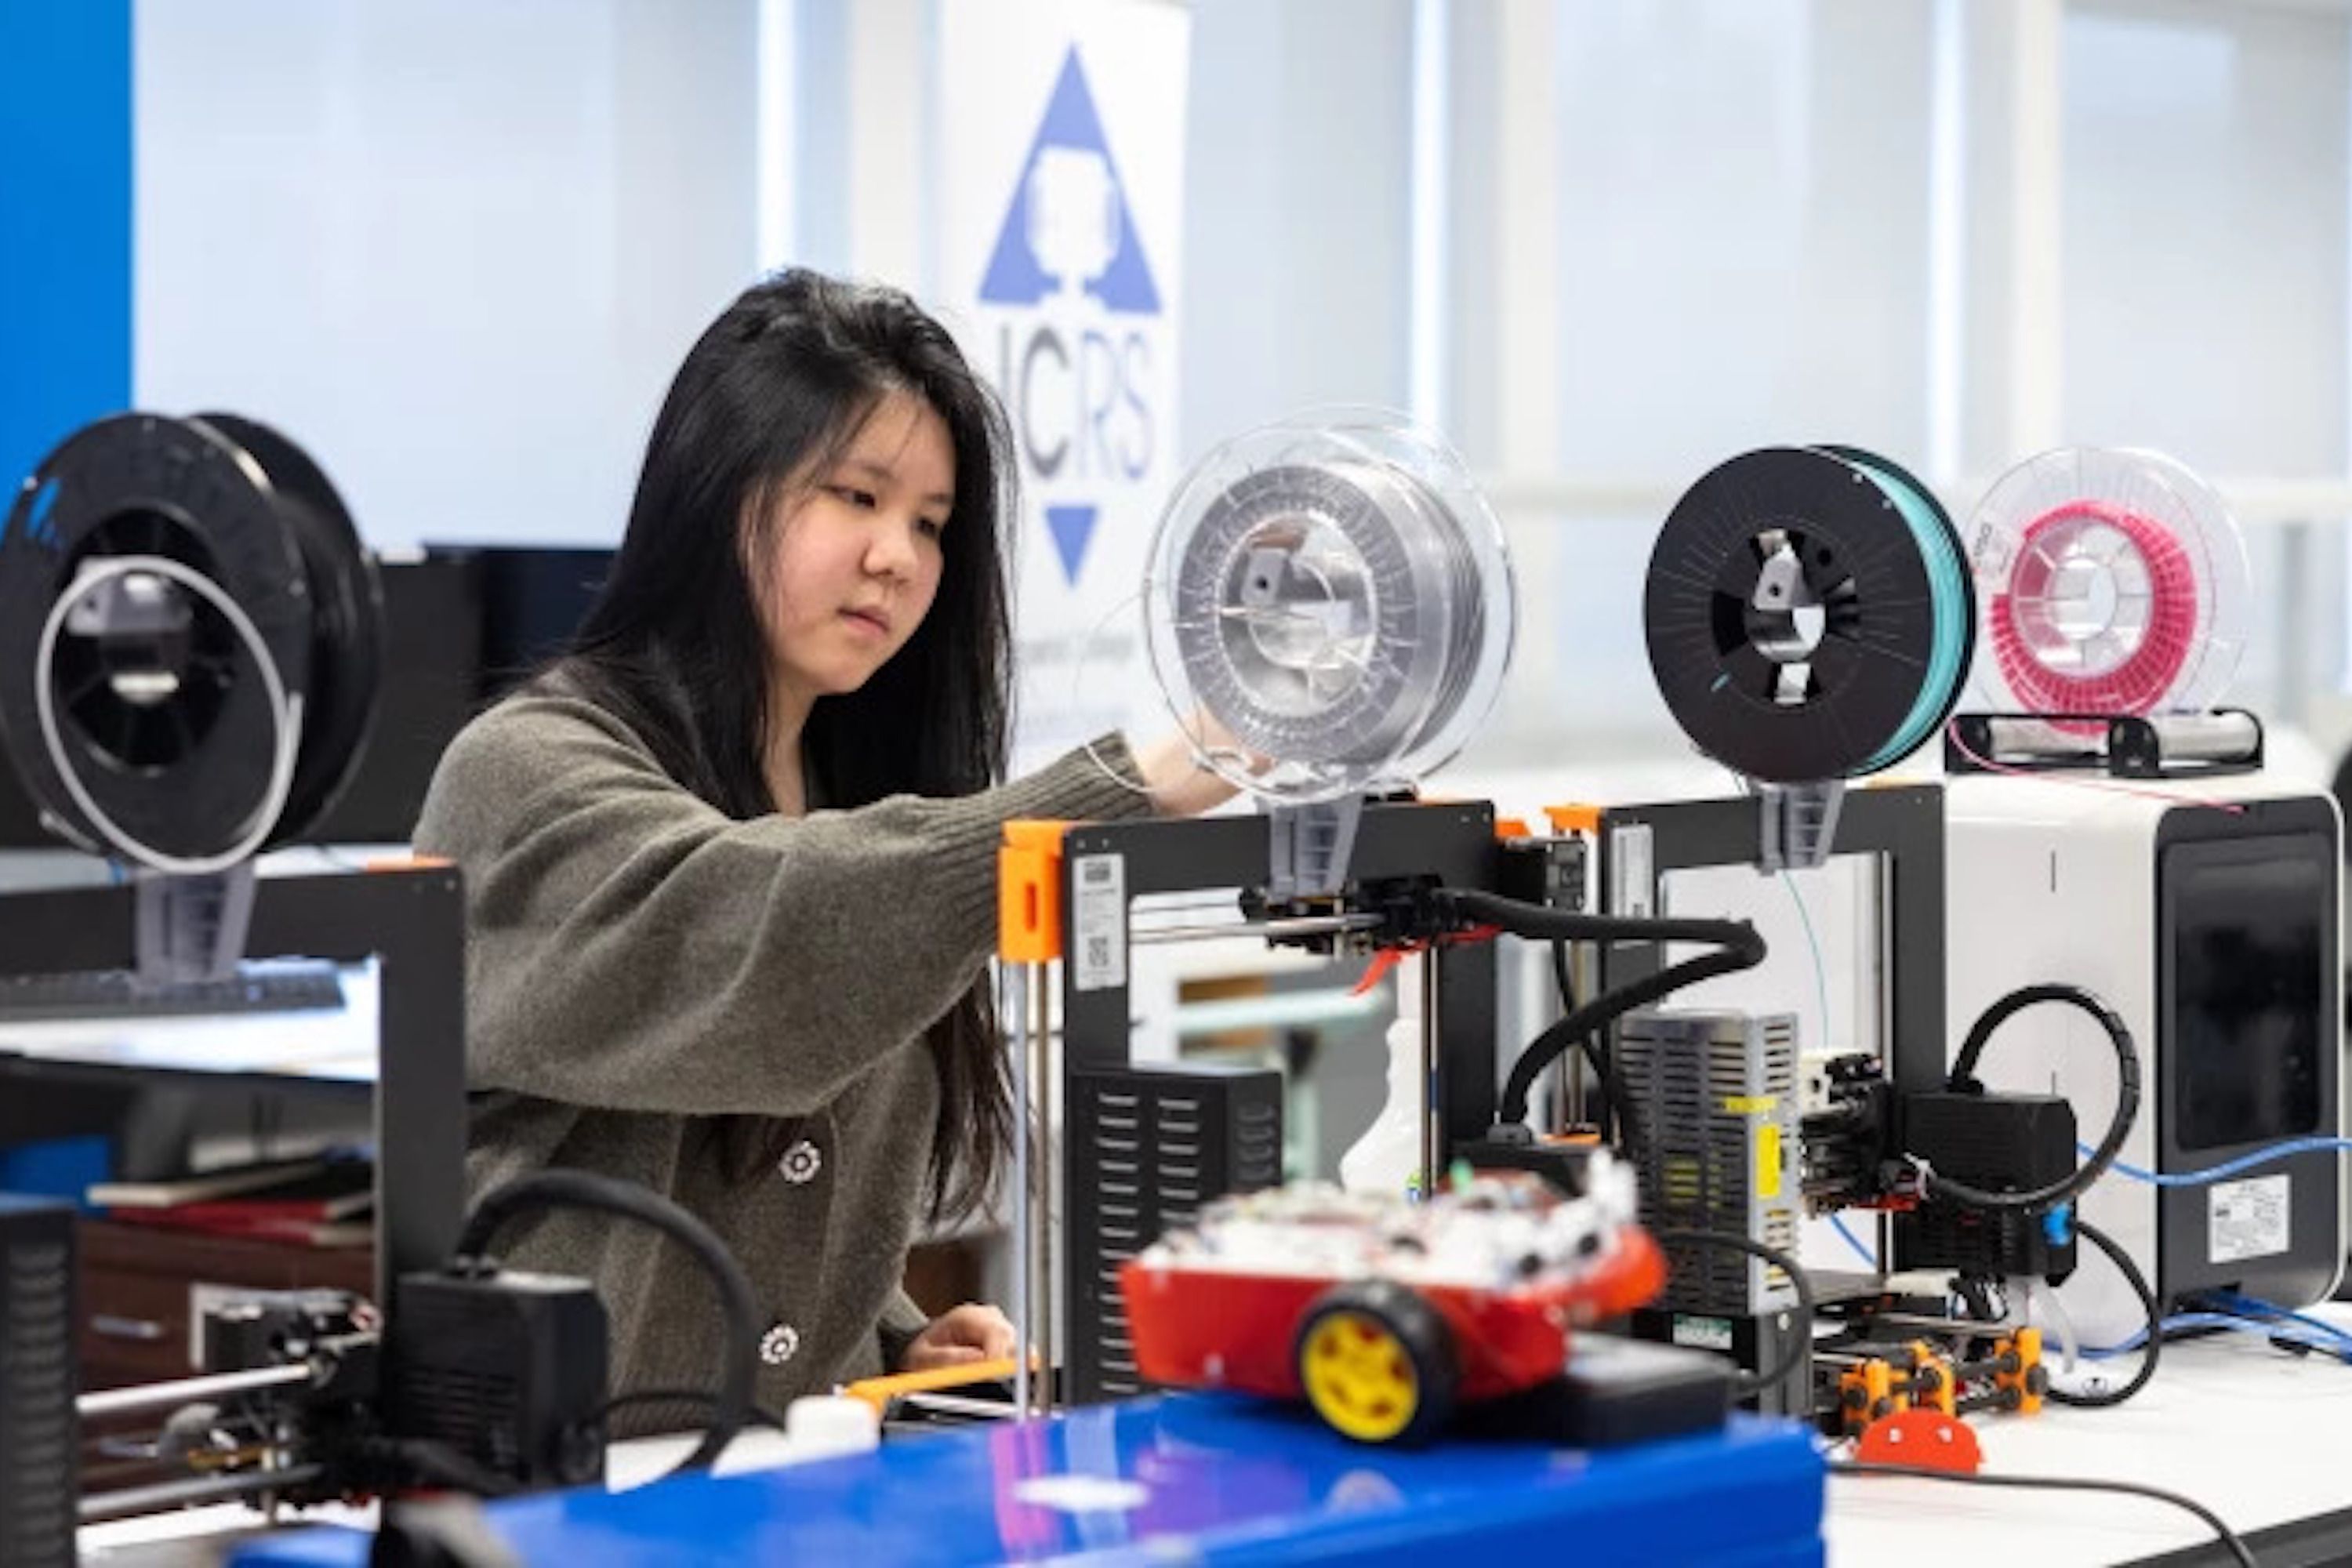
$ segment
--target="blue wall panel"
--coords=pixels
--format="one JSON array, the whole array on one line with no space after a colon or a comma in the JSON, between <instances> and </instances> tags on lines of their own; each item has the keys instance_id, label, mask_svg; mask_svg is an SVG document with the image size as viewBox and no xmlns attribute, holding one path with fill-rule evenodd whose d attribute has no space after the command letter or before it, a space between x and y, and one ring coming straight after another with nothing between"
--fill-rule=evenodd
<instances>
[{"instance_id":1,"label":"blue wall panel","mask_svg":"<svg viewBox=\"0 0 2352 1568\"><path fill-rule=\"evenodd\" d=\"M0 512L32 466L64 436L93 417L126 408L132 396L132 0L0 0Z\"/></svg>"}]
</instances>

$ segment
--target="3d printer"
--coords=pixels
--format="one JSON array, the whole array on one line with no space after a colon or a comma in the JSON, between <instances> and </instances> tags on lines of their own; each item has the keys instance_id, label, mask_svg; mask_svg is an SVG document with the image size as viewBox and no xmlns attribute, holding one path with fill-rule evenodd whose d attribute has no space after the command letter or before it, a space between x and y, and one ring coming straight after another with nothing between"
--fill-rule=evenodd
<instances>
[{"instance_id":1,"label":"3d printer","mask_svg":"<svg viewBox=\"0 0 2352 1568\"><path fill-rule=\"evenodd\" d=\"M2049 453L2018 467L1988 491L1970 531L1983 619L1985 713L1965 715L1948 741L1952 1000L1962 1013L2023 982L2058 977L2094 990L2119 1014L2142 1051L2148 1107L2122 1147L2121 1164L2157 1179L2104 1180L2083 1195L2081 1210L2125 1246L2164 1303L2218 1289L2292 1307L2326 1298L2344 1264L2345 1222L2334 1138L2340 1133L2340 819L2331 795L2265 773L2261 723L2244 710L2220 709L2244 644L2249 596L2244 550L2221 497L2181 466L2150 454L2078 449ZM2100 1125L2113 1107L2115 1077L2105 1042L2078 1016L2045 1013L2019 1020L2014 1047L1985 1073L1988 1084L2064 1095L2085 1127ZM2089 1343L2115 1343L2144 1328L2144 1306L2113 1269L2074 1281L2062 1299L2074 1328Z\"/></svg>"},{"instance_id":2,"label":"3d printer","mask_svg":"<svg viewBox=\"0 0 2352 1568\"><path fill-rule=\"evenodd\" d=\"M1122 825L1016 824L1004 850L1004 949L1028 1082L1059 1087L1068 1222L1063 1270L1034 1263L1052 1251L1053 1173L1029 1172L1022 1228L1034 1264L1017 1303L1025 1332L1063 1355L1068 1396L1083 1401L1139 1392L1146 1384L1119 1285L1120 1270L1164 1233L1197 1224L1210 1201L1279 1180L1280 1109L1276 1075L1139 1067L1129 1059L1129 955L1139 944L1235 935L1353 953L1408 954L1422 968L1423 1061L1414 1088L1418 1157L1379 1179L1423 1194L1454 1160L1536 1170L1574 1193L1590 1150L1535 1142L1514 1112L1498 1113L1494 936L1706 942L1718 951L1634 982L1600 1002L1593 1026L1693 980L1756 962L1761 944L1738 921L1631 920L1560 907L1558 870L1484 804L1416 801L1408 786L1457 748L1491 704L1508 655L1511 604L1498 527L1449 453L1400 425L1299 425L1256 432L1211 455L1170 505L1146 591L1151 647L1164 692L1204 759L1260 803L1255 816ZM1142 899L1212 889L1232 896L1230 919L1155 922ZM1039 1049L1055 1016L1044 967L1060 959L1061 1068Z\"/></svg>"},{"instance_id":3,"label":"3d printer","mask_svg":"<svg viewBox=\"0 0 2352 1568\"><path fill-rule=\"evenodd\" d=\"M12 1200L0 1208L0 1324L14 1352L0 1358L0 1562L71 1563L77 1523L201 1501L247 1499L268 1507L445 1485L487 1494L602 1476L604 1404L604 1310L586 1281L512 1276L482 1254L506 1219L543 1203L583 1203L671 1228L694 1247L694 1222L649 1194L572 1173L503 1189L465 1214L464 915L456 872L446 866L258 877L254 858L302 834L332 803L369 732L381 663L375 576L339 498L307 455L265 426L216 413L184 419L131 414L93 424L59 446L24 486L0 531L0 733L25 789L58 837L115 862L118 884L0 896L0 971L9 974L124 973L133 988L232 975L247 957L289 955L379 963L383 983L375 1108L377 1282L372 1294L259 1292L218 1303L203 1325L205 1376L76 1395L73 1215L65 1205ZM158 1412L158 1455L184 1462L184 1479L82 1495L76 1468L81 1422ZM744 1417L753 1368L751 1304L739 1271L706 1232L700 1247L739 1330L698 1462L708 1462Z\"/></svg>"}]
</instances>

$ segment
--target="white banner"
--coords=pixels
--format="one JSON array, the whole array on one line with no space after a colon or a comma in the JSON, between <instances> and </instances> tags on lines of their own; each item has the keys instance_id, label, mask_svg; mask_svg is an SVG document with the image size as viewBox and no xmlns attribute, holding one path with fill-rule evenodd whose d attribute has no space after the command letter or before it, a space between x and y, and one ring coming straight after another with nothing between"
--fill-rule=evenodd
<instances>
[{"instance_id":1,"label":"white banner","mask_svg":"<svg viewBox=\"0 0 2352 1568\"><path fill-rule=\"evenodd\" d=\"M1145 649L1138 594L1152 531L1176 475L1177 335L1189 13L1166 0L947 0L941 15L939 300L973 363L998 386L1014 430L1022 491L1014 623L1020 685L1015 763L1031 764L1109 728L1161 727L1165 721Z\"/></svg>"}]
</instances>

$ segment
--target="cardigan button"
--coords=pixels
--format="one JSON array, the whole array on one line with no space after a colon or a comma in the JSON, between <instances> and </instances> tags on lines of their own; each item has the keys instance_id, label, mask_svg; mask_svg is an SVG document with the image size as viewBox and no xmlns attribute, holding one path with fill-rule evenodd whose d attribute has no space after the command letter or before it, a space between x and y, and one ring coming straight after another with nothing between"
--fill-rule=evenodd
<instances>
[{"instance_id":1,"label":"cardigan button","mask_svg":"<svg viewBox=\"0 0 2352 1568\"><path fill-rule=\"evenodd\" d=\"M775 1366L783 1364L795 1354L799 1344L798 1331L788 1323L777 1321L761 1335L758 1348L760 1358L765 1364Z\"/></svg>"},{"instance_id":2,"label":"cardigan button","mask_svg":"<svg viewBox=\"0 0 2352 1568\"><path fill-rule=\"evenodd\" d=\"M808 1139L802 1139L791 1145L779 1161L779 1170L784 1180L793 1184L805 1184L818 1174L822 1167L822 1154L818 1147Z\"/></svg>"}]
</instances>

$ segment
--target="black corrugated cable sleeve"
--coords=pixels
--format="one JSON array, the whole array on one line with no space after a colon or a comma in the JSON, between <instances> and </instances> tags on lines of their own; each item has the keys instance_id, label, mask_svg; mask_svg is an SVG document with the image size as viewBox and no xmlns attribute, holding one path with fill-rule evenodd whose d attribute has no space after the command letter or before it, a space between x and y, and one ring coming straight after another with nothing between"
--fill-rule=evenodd
<instances>
[{"instance_id":1,"label":"black corrugated cable sleeve","mask_svg":"<svg viewBox=\"0 0 2352 1568\"><path fill-rule=\"evenodd\" d=\"M1982 1089L1973 1073L1992 1031L2023 1007L2045 1002L2064 1003L2089 1014L2101 1025L2116 1051L2118 1072L2116 1108L2105 1134L2090 1157L2067 1176L2026 1192L1992 1192L1928 1171L1926 1190L1928 1196L1942 1195L1976 1208L2043 1210L2069 1200L2088 1187L2114 1162L2133 1124L2141 1099L2141 1071L2133 1037L2120 1017L2096 995L2076 985L2051 983L2024 986L1999 999L1976 1020L1953 1064L1946 1086L1952 1092L1980 1093Z\"/></svg>"},{"instance_id":2,"label":"black corrugated cable sleeve","mask_svg":"<svg viewBox=\"0 0 2352 1568\"><path fill-rule=\"evenodd\" d=\"M1468 924L1496 926L1517 936L1549 941L1698 942L1717 944L1722 950L1680 963L1595 997L1544 1030L1523 1051L1511 1070L1497 1114L1497 1123L1511 1126L1524 1121L1536 1077L1577 1041L1598 1031L1625 1014L1691 984L1756 966L1767 954L1764 941L1748 921L1589 915L1553 909L1474 890L1439 889L1433 897L1440 909ZM1629 1145L1638 1137L1629 1120L1625 1130ZM1625 1120L1626 1104L1616 1105L1621 1120Z\"/></svg>"}]
</instances>

